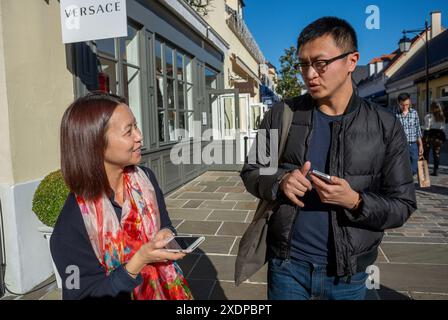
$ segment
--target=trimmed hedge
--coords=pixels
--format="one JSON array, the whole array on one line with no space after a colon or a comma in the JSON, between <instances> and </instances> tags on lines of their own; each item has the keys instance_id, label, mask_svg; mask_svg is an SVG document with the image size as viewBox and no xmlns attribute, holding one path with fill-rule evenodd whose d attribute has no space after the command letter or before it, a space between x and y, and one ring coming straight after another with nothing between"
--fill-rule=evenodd
<instances>
[{"instance_id":1,"label":"trimmed hedge","mask_svg":"<svg viewBox=\"0 0 448 320\"><path fill-rule=\"evenodd\" d=\"M50 227L54 227L57 219L61 211L67 197L69 190L66 185L62 176L61 170L58 170L47 175L40 183L34 195L32 205L32 209L35 213L41 222Z\"/></svg>"}]
</instances>

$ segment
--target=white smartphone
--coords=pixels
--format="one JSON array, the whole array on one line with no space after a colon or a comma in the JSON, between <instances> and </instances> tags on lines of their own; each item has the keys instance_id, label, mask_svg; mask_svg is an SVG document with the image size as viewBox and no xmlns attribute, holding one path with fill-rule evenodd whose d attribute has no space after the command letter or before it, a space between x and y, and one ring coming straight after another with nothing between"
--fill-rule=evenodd
<instances>
[{"instance_id":1,"label":"white smartphone","mask_svg":"<svg viewBox=\"0 0 448 320\"><path fill-rule=\"evenodd\" d=\"M194 251L205 239L205 237L203 236L195 237L197 236L175 236L165 247L167 251L174 252L190 253Z\"/></svg>"},{"instance_id":2,"label":"white smartphone","mask_svg":"<svg viewBox=\"0 0 448 320\"><path fill-rule=\"evenodd\" d=\"M312 174L321 179L330 184L332 184L331 177L330 175L323 173L317 170L313 169L312 171L311 169L311 174Z\"/></svg>"}]
</instances>

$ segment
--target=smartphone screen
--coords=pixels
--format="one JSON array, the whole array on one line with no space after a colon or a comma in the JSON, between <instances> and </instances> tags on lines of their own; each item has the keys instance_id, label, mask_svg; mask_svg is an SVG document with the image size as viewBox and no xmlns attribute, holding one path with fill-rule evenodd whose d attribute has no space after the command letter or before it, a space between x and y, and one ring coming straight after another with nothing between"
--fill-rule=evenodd
<instances>
[{"instance_id":1,"label":"smartphone screen","mask_svg":"<svg viewBox=\"0 0 448 320\"><path fill-rule=\"evenodd\" d=\"M180 236L179 236L177 236L165 246L167 249L179 251L190 250L194 249L196 246L193 249L192 245L196 243L201 243L203 238L203 237Z\"/></svg>"}]
</instances>

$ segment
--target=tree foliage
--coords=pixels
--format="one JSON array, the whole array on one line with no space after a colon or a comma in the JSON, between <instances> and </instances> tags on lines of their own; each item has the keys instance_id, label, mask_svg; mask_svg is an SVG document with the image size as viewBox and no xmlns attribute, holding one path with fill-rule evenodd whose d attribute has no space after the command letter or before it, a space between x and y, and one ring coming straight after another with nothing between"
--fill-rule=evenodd
<instances>
[{"instance_id":1,"label":"tree foliage","mask_svg":"<svg viewBox=\"0 0 448 320\"><path fill-rule=\"evenodd\" d=\"M213 0L183 0L187 3L192 7L195 11L204 16L207 15L210 10L209 6Z\"/></svg>"},{"instance_id":2,"label":"tree foliage","mask_svg":"<svg viewBox=\"0 0 448 320\"><path fill-rule=\"evenodd\" d=\"M284 50L285 54L280 57L281 68L277 85L276 90L278 94L284 98L288 98L298 96L302 93L303 85L298 78L299 72L295 66L298 62L297 49L292 46Z\"/></svg>"}]
</instances>

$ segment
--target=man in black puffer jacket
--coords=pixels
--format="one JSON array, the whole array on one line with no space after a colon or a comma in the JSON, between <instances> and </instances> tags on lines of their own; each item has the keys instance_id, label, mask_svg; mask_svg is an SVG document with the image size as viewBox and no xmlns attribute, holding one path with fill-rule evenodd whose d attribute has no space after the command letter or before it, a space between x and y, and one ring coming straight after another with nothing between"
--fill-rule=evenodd
<instances>
[{"instance_id":1,"label":"man in black puffer jacket","mask_svg":"<svg viewBox=\"0 0 448 320\"><path fill-rule=\"evenodd\" d=\"M416 208L414 184L410 168L409 153L404 131L400 123L391 113L358 97L352 84L351 76L359 59L355 30L345 21L334 17L324 17L313 22L303 30L298 39L299 67L308 90L307 94L286 101L293 112L293 117L284 151L275 174L265 175L262 170L270 164L252 163L245 163L241 176L248 191L260 199L276 201L274 212L269 219L267 241L269 262L268 267L268 299L364 299L366 292L367 268L375 262L384 230L402 226ZM277 103L265 116L259 132L266 130L266 149L269 156L270 138L270 129L281 129L284 103ZM310 173L312 168L331 175L331 181L327 182Z\"/></svg>"}]
</instances>

